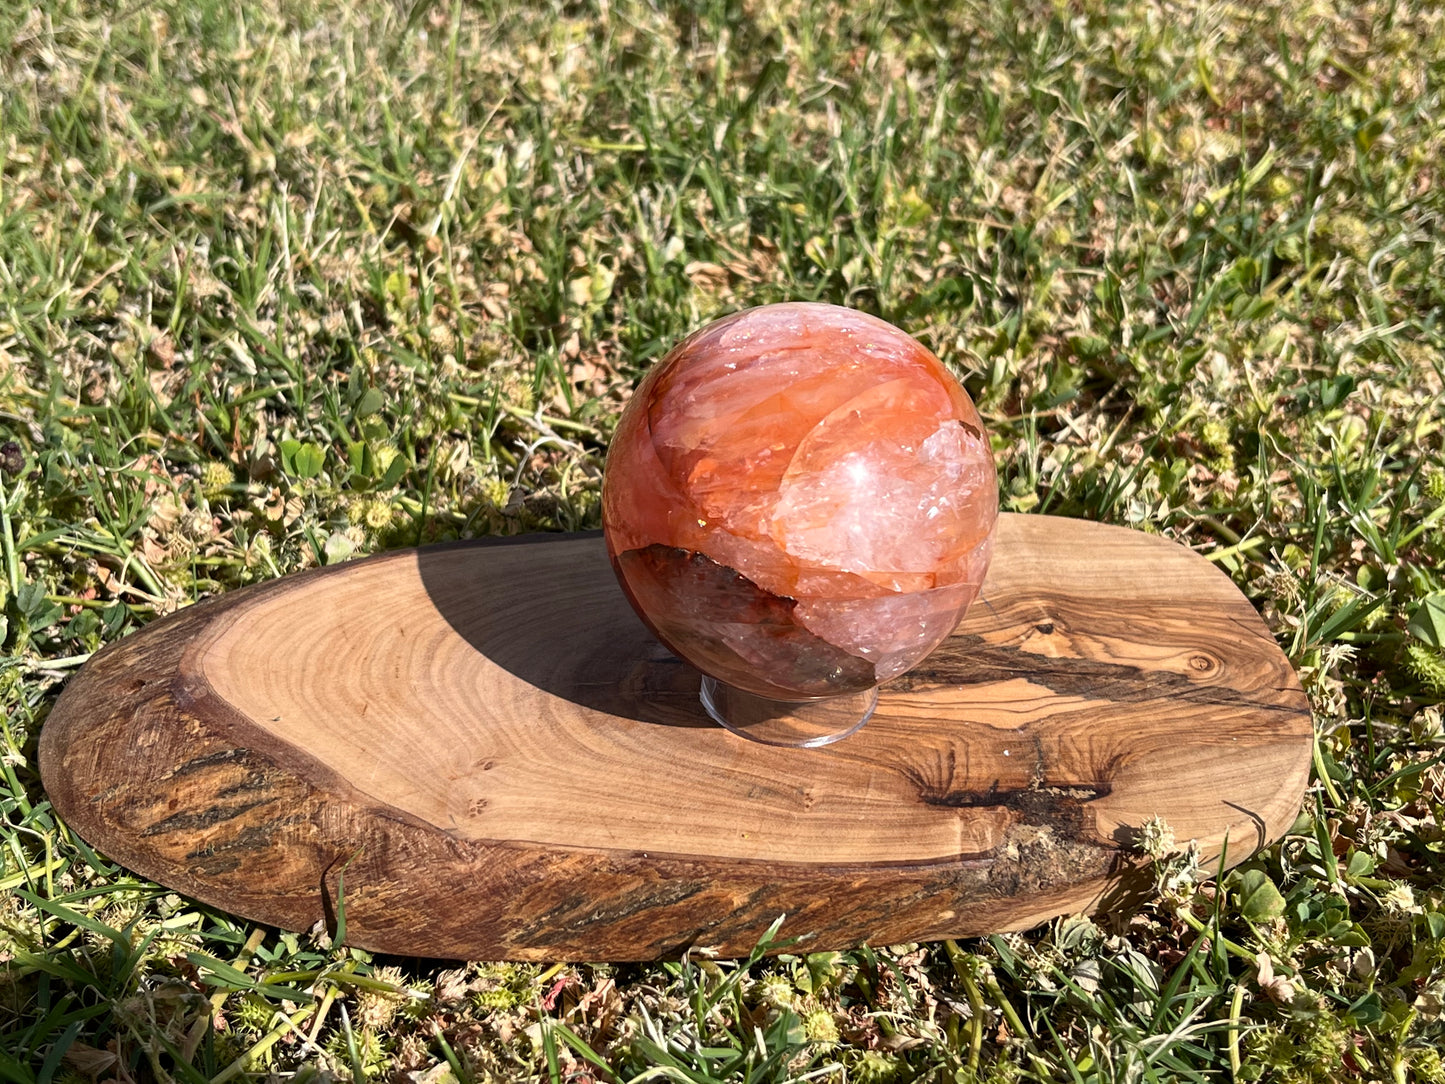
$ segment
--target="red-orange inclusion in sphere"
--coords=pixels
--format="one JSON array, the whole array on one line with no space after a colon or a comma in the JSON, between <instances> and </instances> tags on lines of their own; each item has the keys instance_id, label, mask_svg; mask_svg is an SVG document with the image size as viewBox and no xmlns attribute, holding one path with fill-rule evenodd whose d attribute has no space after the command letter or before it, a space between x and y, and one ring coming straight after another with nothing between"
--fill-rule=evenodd
<instances>
[{"instance_id":1,"label":"red-orange inclusion in sphere","mask_svg":"<svg viewBox=\"0 0 1445 1084\"><path fill-rule=\"evenodd\" d=\"M970 397L930 351L891 324L848 308L794 302L752 309L719 320L682 341L648 374L625 410L611 445L603 486L603 521L609 553L625 592L641 617L671 651L721 681L762 696L798 700L865 690L914 666L951 632L980 588L989 563L997 511L996 474L987 438Z\"/></svg>"}]
</instances>

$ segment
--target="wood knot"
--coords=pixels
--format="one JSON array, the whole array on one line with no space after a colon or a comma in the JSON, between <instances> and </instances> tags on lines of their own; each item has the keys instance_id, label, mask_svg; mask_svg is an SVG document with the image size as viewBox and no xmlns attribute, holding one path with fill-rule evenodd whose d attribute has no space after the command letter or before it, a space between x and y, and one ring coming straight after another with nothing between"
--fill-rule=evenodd
<instances>
[{"instance_id":1,"label":"wood knot","mask_svg":"<svg viewBox=\"0 0 1445 1084\"><path fill-rule=\"evenodd\" d=\"M1217 669L1218 661L1206 654L1198 653L1189 658L1189 668L1199 674L1207 674Z\"/></svg>"},{"instance_id":2,"label":"wood knot","mask_svg":"<svg viewBox=\"0 0 1445 1084\"><path fill-rule=\"evenodd\" d=\"M1055 630L1053 621L1046 621L1035 624L1035 631L1044 635L1052 635Z\"/></svg>"}]
</instances>

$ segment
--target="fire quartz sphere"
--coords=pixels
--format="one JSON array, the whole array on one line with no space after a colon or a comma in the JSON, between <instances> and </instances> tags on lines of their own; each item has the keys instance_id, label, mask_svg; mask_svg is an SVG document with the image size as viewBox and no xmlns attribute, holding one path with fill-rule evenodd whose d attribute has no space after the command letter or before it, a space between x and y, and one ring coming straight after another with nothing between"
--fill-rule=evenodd
<instances>
[{"instance_id":1,"label":"fire quartz sphere","mask_svg":"<svg viewBox=\"0 0 1445 1084\"><path fill-rule=\"evenodd\" d=\"M861 692L913 667L951 632L979 590L990 560L997 509L996 475L987 437L969 395L930 351L893 325L854 310L821 304L793 303L753 308L716 321L686 338L652 369L629 402L612 442L603 483L603 523L609 554L627 597L647 625L672 652L719 681L764 697L797 701Z\"/></svg>"}]
</instances>

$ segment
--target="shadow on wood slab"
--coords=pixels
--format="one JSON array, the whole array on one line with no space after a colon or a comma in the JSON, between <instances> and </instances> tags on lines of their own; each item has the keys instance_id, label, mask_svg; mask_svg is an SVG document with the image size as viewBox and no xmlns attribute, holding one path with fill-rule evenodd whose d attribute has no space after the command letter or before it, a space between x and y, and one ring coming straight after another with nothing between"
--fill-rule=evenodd
<instances>
[{"instance_id":1,"label":"shadow on wood slab","mask_svg":"<svg viewBox=\"0 0 1445 1084\"><path fill-rule=\"evenodd\" d=\"M591 711L658 725L715 728L698 701L699 674L660 645L631 611L608 565L600 531L579 535L533 535L427 548L417 552L417 569L429 600L454 631L481 655L526 684ZM545 564L552 582L537 585L528 571L538 563ZM560 561L547 560L541 551L561 544L570 550ZM577 538L595 539L597 544L580 551L573 544Z\"/></svg>"},{"instance_id":2,"label":"shadow on wood slab","mask_svg":"<svg viewBox=\"0 0 1445 1084\"><path fill-rule=\"evenodd\" d=\"M1311 728L1305 695L1257 614L1221 572L1183 547L1133 532L1070 520L1005 515L985 595L951 638L920 667L884 687L876 715L860 733L824 750L777 749L743 741L706 721L697 700L697 675L661 649L624 602L598 535L546 536L393 553L240 591L165 619L99 653L69 685L41 734L41 768L56 809L91 843L139 873L226 910L287 928L303 929L334 910L339 871L345 869L348 939L373 950L437 957L651 959L695 946L742 955L780 913L807 950L1023 928L1147 883L1130 877L1133 834L1155 814L1215 855L1227 839L1232 863L1291 824L1308 776Z\"/></svg>"}]
</instances>

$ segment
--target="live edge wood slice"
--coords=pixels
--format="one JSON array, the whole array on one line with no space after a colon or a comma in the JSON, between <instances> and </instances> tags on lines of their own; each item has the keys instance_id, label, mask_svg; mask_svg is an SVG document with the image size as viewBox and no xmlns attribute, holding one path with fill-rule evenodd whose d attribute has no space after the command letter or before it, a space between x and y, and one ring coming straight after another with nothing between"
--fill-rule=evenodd
<instances>
[{"instance_id":1,"label":"live edge wood slice","mask_svg":"<svg viewBox=\"0 0 1445 1084\"><path fill-rule=\"evenodd\" d=\"M857 735L822 750L776 748L746 741L708 722L697 703L698 675L660 648L625 604L597 534L541 536L396 552L239 591L176 614L100 652L66 688L39 739L42 774L56 809L92 845L140 874L229 912L295 930L335 916L343 873L347 941L373 950L435 957L628 960L674 955L690 947L744 955L777 916L806 950L904 942L1029 927L1059 913L1096 908L1141 878L1131 848L1140 826L1157 814L1178 836L1234 863L1281 834L1294 819L1307 781L1312 737L1308 703L1290 666L1255 611L1224 574L1182 546L1137 532L1070 519L1003 515L995 561L982 595L956 633L919 667L884 687L876 715Z\"/></svg>"}]
</instances>

